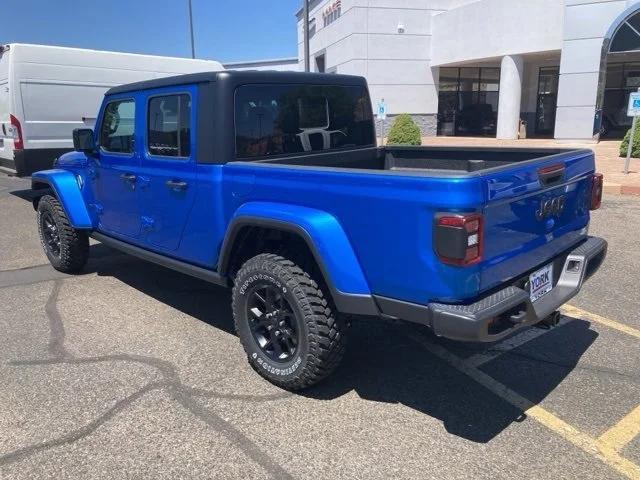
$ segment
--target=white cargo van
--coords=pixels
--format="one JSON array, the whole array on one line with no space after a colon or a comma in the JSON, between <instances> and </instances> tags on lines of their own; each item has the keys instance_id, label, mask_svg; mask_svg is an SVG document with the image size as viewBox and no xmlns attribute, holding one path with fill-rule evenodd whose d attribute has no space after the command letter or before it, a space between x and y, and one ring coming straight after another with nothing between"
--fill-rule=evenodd
<instances>
[{"instance_id":1,"label":"white cargo van","mask_svg":"<svg viewBox=\"0 0 640 480\"><path fill-rule=\"evenodd\" d=\"M0 46L0 168L14 172L22 176L50 167L57 156L72 149L72 130L79 127L92 127L104 93L109 88L121 84L184 73L225 70L220 62L70 48L40 45L10 44Z\"/></svg>"}]
</instances>

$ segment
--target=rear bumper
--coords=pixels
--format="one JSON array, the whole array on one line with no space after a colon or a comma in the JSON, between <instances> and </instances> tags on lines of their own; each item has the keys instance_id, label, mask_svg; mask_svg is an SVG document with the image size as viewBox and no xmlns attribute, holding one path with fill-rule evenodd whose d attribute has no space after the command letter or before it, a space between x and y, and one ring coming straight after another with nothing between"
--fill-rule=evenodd
<instances>
[{"instance_id":1,"label":"rear bumper","mask_svg":"<svg viewBox=\"0 0 640 480\"><path fill-rule=\"evenodd\" d=\"M471 304L452 304L430 303L425 306L406 303L380 297L375 297L384 315L429 325L437 335L457 340L483 342L490 342L498 340L521 328L538 323L547 317L579 292L584 282L597 271L606 255L608 243L603 239L596 237L590 237L574 249L551 260L560 270L552 290L532 304L527 290L516 285L509 285Z\"/></svg>"}]
</instances>

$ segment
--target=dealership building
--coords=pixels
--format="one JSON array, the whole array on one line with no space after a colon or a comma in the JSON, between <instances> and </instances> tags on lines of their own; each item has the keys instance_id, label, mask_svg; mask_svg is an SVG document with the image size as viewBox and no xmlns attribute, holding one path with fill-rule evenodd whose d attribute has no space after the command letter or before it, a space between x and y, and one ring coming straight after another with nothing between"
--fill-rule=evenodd
<instances>
[{"instance_id":1,"label":"dealership building","mask_svg":"<svg viewBox=\"0 0 640 480\"><path fill-rule=\"evenodd\" d=\"M310 0L309 28L311 71L363 75L368 81L374 106L383 100L390 115L408 113L412 115L425 135L493 136L507 139L516 138L524 129L528 137L545 137L566 140L598 140L601 134L617 136L630 124L625 110L629 93L640 88L640 1L603 0ZM298 11L298 60L269 61L269 66L256 61L247 68L304 69L303 8Z\"/></svg>"}]
</instances>

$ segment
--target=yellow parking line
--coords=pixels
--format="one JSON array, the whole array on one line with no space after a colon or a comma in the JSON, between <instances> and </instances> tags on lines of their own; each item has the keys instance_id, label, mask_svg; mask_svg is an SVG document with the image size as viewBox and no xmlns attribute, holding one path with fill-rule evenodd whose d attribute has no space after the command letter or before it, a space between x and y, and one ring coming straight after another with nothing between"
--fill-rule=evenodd
<instances>
[{"instance_id":1,"label":"yellow parking line","mask_svg":"<svg viewBox=\"0 0 640 480\"><path fill-rule=\"evenodd\" d=\"M560 308L562 314L576 318L592 321L617 330L640 339L640 330L619 322L581 309L570 305L565 305Z\"/></svg>"},{"instance_id":2,"label":"yellow parking line","mask_svg":"<svg viewBox=\"0 0 640 480\"><path fill-rule=\"evenodd\" d=\"M599 437L599 441L613 449L619 451L627 444L635 438L640 432L640 405Z\"/></svg>"},{"instance_id":3,"label":"yellow parking line","mask_svg":"<svg viewBox=\"0 0 640 480\"><path fill-rule=\"evenodd\" d=\"M640 480L640 467L622 456L612 447L608 444L592 437L578 430L542 407L533 403L488 375L474 367L466 364L464 360L451 353L443 347L433 343L427 338L423 337L414 330L409 337L430 352L469 377L496 395L522 411L550 430L581 449L597 458L629 479Z\"/></svg>"}]
</instances>

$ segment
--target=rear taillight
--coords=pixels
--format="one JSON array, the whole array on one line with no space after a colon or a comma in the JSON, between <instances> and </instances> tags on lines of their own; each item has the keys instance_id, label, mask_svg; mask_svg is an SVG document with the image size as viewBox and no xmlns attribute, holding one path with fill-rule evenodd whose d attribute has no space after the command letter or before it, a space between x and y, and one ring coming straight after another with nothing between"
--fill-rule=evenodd
<instances>
[{"instance_id":1,"label":"rear taillight","mask_svg":"<svg viewBox=\"0 0 640 480\"><path fill-rule=\"evenodd\" d=\"M21 127L20 123L16 117L10 114L10 129L9 133L11 138L13 138L14 144L14 149L19 150L23 150L23 140Z\"/></svg>"},{"instance_id":2,"label":"rear taillight","mask_svg":"<svg viewBox=\"0 0 640 480\"><path fill-rule=\"evenodd\" d=\"M459 266L465 266L481 262L483 246L483 218L480 214L474 213L472 214L440 214L436 215L434 234L434 248L439 259L444 263Z\"/></svg>"},{"instance_id":3,"label":"rear taillight","mask_svg":"<svg viewBox=\"0 0 640 480\"><path fill-rule=\"evenodd\" d=\"M600 173L595 173L592 178L591 191L590 206L590 210L595 210L600 208L602 200L603 188L603 175Z\"/></svg>"}]
</instances>

